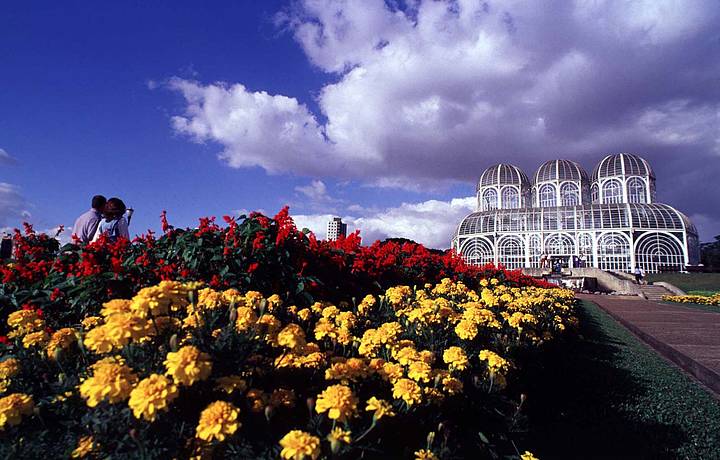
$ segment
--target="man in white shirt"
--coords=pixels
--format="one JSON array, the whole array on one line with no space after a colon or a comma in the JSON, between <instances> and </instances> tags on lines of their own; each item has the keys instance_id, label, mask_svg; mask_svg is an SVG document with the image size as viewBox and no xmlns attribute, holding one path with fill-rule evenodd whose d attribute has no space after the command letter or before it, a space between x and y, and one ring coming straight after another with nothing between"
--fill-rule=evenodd
<instances>
[{"instance_id":1,"label":"man in white shirt","mask_svg":"<svg viewBox=\"0 0 720 460\"><path fill-rule=\"evenodd\" d=\"M73 227L72 235L78 238L83 243L89 243L95 234L102 217L102 211L107 200L103 195L95 195L92 200L92 208L80 216L76 221Z\"/></svg>"}]
</instances>

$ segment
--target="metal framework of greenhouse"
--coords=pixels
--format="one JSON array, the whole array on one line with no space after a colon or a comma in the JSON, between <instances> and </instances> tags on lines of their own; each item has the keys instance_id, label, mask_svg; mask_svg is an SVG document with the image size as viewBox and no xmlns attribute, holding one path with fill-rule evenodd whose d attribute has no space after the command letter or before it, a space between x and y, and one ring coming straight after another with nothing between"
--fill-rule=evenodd
<instances>
[{"instance_id":1,"label":"metal framework of greenhouse","mask_svg":"<svg viewBox=\"0 0 720 460\"><path fill-rule=\"evenodd\" d=\"M542 253L552 260L573 258L576 263L605 270L626 271L639 267L647 272L670 271L685 271L686 267L698 263L698 239L696 229L685 215L668 205L655 203L655 178L648 162L630 153L606 156L597 166L591 180L577 163L566 160L552 160L542 165L534 176L532 185L520 169L512 165L501 164L490 167L482 174L477 188L478 210L463 219L454 236L452 245L470 264L496 263L509 268L540 267Z\"/></svg>"}]
</instances>

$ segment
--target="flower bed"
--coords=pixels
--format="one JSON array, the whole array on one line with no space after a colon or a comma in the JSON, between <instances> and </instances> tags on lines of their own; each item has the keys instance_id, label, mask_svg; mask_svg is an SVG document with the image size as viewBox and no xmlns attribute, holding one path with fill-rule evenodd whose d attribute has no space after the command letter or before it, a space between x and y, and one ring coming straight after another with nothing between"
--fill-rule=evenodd
<instances>
[{"instance_id":1,"label":"flower bed","mask_svg":"<svg viewBox=\"0 0 720 460\"><path fill-rule=\"evenodd\" d=\"M542 281L523 275L519 270L507 271L489 265L482 267L469 266L453 252L433 251L413 242L397 240L379 241L364 247L357 232L337 241L318 241L313 234L299 231L284 207L273 219L256 213L236 219L225 216L226 227L219 227L212 218L202 218L197 229L176 229L169 225L163 212L162 218L164 234L157 238L151 231L131 242L121 239L114 243L103 240L88 245L68 244L59 249L57 240L35 232L27 225L24 234L17 230L14 239L14 261L0 265L0 318L4 316L28 303L47 312L49 326L54 327L64 322L77 322L87 313L96 311L102 303L113 298L129 298L141 288L156 284L163 280L203 281L217 290L232 287L242 290L255 290L267 295L278 293L286 301L306 307L319 299L336 302L360 298L367 294L379 294L393 285L421 286L425 283L436 283L446 277L464 282L475 290L479 278L495 278L511 286L549 286Z\"/></svg>"},{"instance_id":2,"label":"flower bed","mask_svg":"<svg viewBox=\"0 0 720 460\"><path fill-rule=\"evenodd\" d=\"M58 247L58 241L27 229L16 233L14 261L0 265L0 328L0 449L2 457L34 458L49 456L136 458L238 457L243 458L397 457L416 458L499 456L532 459L532 454L515 448L522 416L522 382L515 378L525 361L574 322L572 293L503 268L468 266L452 252L433 251L415 243L395 239L363 246L357 233L335 242L320 241L296 228L285 208L272 219L258 214L216 225L213 219L201 219L198 229L173 229L162 214L164 234L157 239L151 232L137 239Z\"/></svg>"},{"instance_id":3,"label":"flower bed","mask_svg":"<svg viewBox=\"0 0 720 460\"><path fill-rule=\"evenodd\" d=\"M666 295L662 297L663 300L672 302L683 303L691 303L705 305L716 306L720 306L720 292L712 295L707 296L701 295Z\"/></svg>"},{"instance_id":4,"label":"flower bed","mask_svg":"<svg viewBox=\"0 0 720 460\"><path fill-rule=\"evenodd\" d=\"M429 458L491 454L505 447L518 406L503 395L524 350L535 348L573 323L573 293L562 289L508 287L495 279L483 280L479 294L459 282L443 281L417 289L395 286L380 296L367 295L355 303L318 302L303 308L283 302L278 295L266 297L256 291L216 290L195 283L165 282L141 290L132 298L107 301L98 316L89 316L48 333L43 315L31 308L10 313L7 323L11 328L0 369L5 396L0 399L0 423L3 457L44 455L51 450L77 456L144 456L150 458L186 458L194 455L292 459L330 457L351 458L381 456ZM526 451L522 458L534 458Z\"/></svg>"}]
</instances>

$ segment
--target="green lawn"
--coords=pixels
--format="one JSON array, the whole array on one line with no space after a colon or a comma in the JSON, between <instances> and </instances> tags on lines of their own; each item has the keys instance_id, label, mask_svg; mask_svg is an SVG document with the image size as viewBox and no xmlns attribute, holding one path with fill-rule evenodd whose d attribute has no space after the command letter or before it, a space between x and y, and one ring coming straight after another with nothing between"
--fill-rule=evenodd
<instances>
[{"instance_id":1,"label":"green lawn","mask_svg":"<svg viewBox=\"0 0 720 460\"><path fill-rule=\"evenodd\" d=\"M662 281L671 283L684 291L704 291L706 295L716 292L720 292L720 273L660 273L656 274L648 274L646 278L648 282Z\"/></svg>"},{"instance_id":2,"label":"green lawn","mask_svg":"<svg viewBox=\"0 0 720 460\"><path fill-rule=\"evenodd\" d=\"M533 385L524 389L528 395L526 410L527 420L522 443L543 459L567 458L602 459L630 458L637 459L676 458L701 459L720 458L720 402L683 373L660 357L607 315L594 304L585 302L580 309L581 337L551 345L527 371Z\"/></svg>"}]
</instances>

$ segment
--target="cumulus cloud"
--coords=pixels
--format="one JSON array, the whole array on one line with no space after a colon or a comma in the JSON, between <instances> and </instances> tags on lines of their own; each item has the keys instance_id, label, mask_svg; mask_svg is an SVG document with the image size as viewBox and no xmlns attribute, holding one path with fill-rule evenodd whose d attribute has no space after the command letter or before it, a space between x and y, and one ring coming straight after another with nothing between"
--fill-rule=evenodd
<instances>
[{"instance_id":1,"label":"cumulus cloud","mask_svg":"<svg viewBox=\"0 0 720 460\"><path fill-rule=\"evenodd\" d=\"M324 182L320 180L313 180L310 184L303 186L299 186L295 187L295 190L311 200L318 202L327 201L331 201L332 199L327 192L327 188Z\"/></svg>"},{"instance_id":2,"label":"cumulus cloud","mask_svg":"<svg viewBox=\"0 0 720 460\"><path fill-rule=\"evenodd\" d=\"M175 79L169 85L184 95L187 103L185 112L173 118L174 129L200 142L211 141L222 145L221 159L234 167L259 166L272 173L291 173L315 177L357 178L367 183L417 189L432 181L473 181L491 162L516 162L530 173L544 160L564 156L584 163L588 169L607 152L630 151L646 156L654 165L659 178L684 176L691 181L672 184L680 188L696 185L698 165L720 176L720 39L720 6L717 2L673 0L517 2L438 1L390 2L379 0L303 0L278 14L276 23L292 35L313 65L328 75L328 81L318 92L316 101L321 113L315 114L298 99L307 95L273 95L238 84L208 83ZM711 208L720 217L720 181L712 182L706 203L679 202L691 214Z\"/></svg>"},{"instance_id":3,"label":"cumulus cloud","mask_svg":"<svg viewBox=\"0 0 720 460\"><path fill-rule=\"evenodd\" d=\"M401 237L411 239L434 248L449 248L453 233L460 219L474 210L476 203L476 197L454 198L448 201L432 200L416 203L403 203L399 206L378 210L369 210L356 206L351 208L361 213L359 214L344 216L343 221L348 224L349 233L359 228L364 241L369 242L390 237ZM299 228L307 228L311 230L320 238L326 238L327 223L334 216L330 214L311 214L307 215L292 215Z\"/></svg>"},{"instance_id":4,"label":"cumulus cloud","mask_svg":"<svg viewBox=\"0 0 720 460\"><path fill-rule=\"evenodd\" d=\"M0 182L0 227L11 226L15 226L19 225L21 220L26 220L31 217L30 213L27 209L29 206L26 200L22 195L17 187L8 183Z\"/></svg>"}]
</instances>

